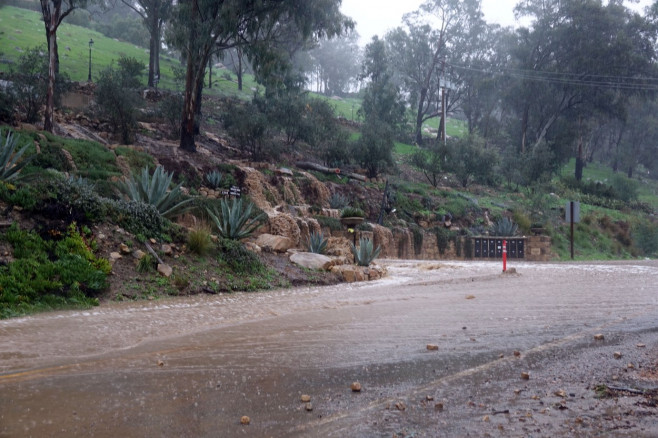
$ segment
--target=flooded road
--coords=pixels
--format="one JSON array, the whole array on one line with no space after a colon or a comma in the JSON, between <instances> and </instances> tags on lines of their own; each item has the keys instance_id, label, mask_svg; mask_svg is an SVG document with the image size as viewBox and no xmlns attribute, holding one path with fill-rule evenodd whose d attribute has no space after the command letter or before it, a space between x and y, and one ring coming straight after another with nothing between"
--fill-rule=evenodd
<instances>
[{"instance_id":1,"label":"flooded road","mask_svg":"<svg viewBox=\"0 0 658 438\"><path fill-rule=\"evenodd\" d=\"M58 312L0 321L0 437L88 436L105 437L248 437L495 436L658 436L658 409L642 397L596 398L596 385L658 388L658 263L646 261L581 264L512 263L518 274L501 275L499 262L427 262L385 261L390 276L376 282L242 294L182 298L135 303L112 303L87 311ZM364 387L358 394L349 388L357 380ZM241 425L241 416L249 416L250 425ZM301 401L301 395L309 395L311 406Z\"/></svg>"}]
</instances>

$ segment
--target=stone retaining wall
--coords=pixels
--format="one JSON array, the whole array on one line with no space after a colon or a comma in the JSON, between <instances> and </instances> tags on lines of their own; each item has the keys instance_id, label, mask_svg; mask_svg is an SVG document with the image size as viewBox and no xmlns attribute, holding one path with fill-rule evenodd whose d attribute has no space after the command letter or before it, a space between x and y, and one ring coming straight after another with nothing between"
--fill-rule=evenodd
<instances>
[{"instance_id":1,"label":"stone retaining wall","mask_svg":"<svg viewBox=\"0 0 658 438\"><path fill-rule=\"evenodd\" d=\"M345 231L334 231L330 233L334 237L341 237L358 244L359 239L363 237L373 240L374 245L382 248L380 258L414 259L423 260L456 260L473 259L474 244L471 245L470 254L466 254L468 248L465 247L465 236L457 236L458 248L456 247L455 240L451 239L442 254L439 249L437 233L423 230L423 238L419 249L415 245L413 233L407 228L398 228L390 229L374 225L374 232L356 230L352 233ZM547 236L524 236L525 244L524 257L520 260L533 261L550 261L554 256L551 250L551 238ZM495 260L495 258L483 258L477 260Z\"/></svg>"}]
</instances>

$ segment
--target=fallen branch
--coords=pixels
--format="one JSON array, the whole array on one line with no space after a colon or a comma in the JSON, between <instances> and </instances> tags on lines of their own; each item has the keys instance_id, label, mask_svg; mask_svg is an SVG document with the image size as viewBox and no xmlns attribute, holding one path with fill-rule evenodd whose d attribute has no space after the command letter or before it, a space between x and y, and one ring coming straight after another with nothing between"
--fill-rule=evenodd
<instances>
[{"instance_id":1,"label":"fallen branch","mask_svg":"<svg viewBox=\"0 0 658 438\"><path fill-rule=\"evenodd\" d=\"M144 242L145 245L149 253L155 257L158 263L163 265L165 264L164 262L157 254L153 249L148 242Z\"/></svg>"},{"instance_id":2,"label":"fallen branch","mask_svg":"<svg viewBox=\"0 0 658 438\"><path fill-rule=\"evenodd\" d=\"M616 387L608 386L607 388L610 390L628 392L634 394L643 395L651 391L651 389L647 390L641 390L632 388L622 387Z\"/></svg>"},{"instance_id":3,"label":"fallen branch","mask_svg":"<svg viewBox=\"0 0 658 438\"><path fill-rule=\"evenodd\" d=\"M308 162L297 162L296 165L299 168L307 170L313 170L328 174L334 174L346 177L364 182L366 181L366 177L362 175L354 173L349 172L341 173L340 168L329 168L325 166L316 163Z\"/></svg>"}]
</instances>

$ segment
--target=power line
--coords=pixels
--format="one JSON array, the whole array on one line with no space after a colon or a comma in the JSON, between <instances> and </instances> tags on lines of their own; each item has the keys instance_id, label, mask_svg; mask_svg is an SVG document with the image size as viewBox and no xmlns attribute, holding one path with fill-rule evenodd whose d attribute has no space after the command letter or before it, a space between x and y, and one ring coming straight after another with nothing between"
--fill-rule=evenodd
<instances>
[{"instance_id":1,"label":"power line","mask_svg":"<svg viewBox=\"0 0 658 438\"><path fill-rule=\"evenodd\" d=\"M487 70L453 64L447 64L453 68L465 71L469 71L491 76L508 77L531 81L565 85L584 86L637 91L658 91L658 78L617 76L607 75L588 75L573 73L553 72L545 71L502 68L498 70ZM585 76L585 78L580 79L578 78Z\"/></svg>"}]
</instances>

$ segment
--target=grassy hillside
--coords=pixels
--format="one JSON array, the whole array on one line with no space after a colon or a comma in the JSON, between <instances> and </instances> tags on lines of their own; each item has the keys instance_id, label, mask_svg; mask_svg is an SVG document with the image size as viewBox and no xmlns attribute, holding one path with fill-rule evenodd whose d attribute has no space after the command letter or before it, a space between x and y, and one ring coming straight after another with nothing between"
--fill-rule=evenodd
<instances>
[{"instance_id":1,"label":"grassy hillside","mask_svg":"<svg viewBox=\"0 0 658 438\"><path fill-rule=\"evenodd\" d=\"M73 81L87 81L89 66L89 41L93 38L92 54L92 78L97 78L99 71L111 64L122 56L133 57L148 66L148 49L110 38L90 29L69 24L64 20L58 31L58 41L61 71L67 74ZM46 48L45 32L40 13L9 6L1 6L0 14L0 57L4 62L0 62L0 71L9 71L11 62L16 61L25 50L35 47L42 47L45 54ZM228 70L213 68L212 73L212 87L204 90L207 95L216 95L237 97L245 100L250 99L255 91L262 89L255 81L252 75L247 74L243 76L243 90L238 90L236 74ZM165 54L161 55L161 79L158 87L171 90L180 90L183 85L175 80L175 68L182 68L179 60ZM358 120L358 113L361 103L361 99L353 97L334 99L311 92L311 96L328 99L334 107L337 115L349 120ZM463 122L449 119L447 129L448 135L459 136L465 131ZM433 119L425 125L437 130L439 119ZM204 81L208 85L208 76Z\"/></svg>"}]
</instances>

